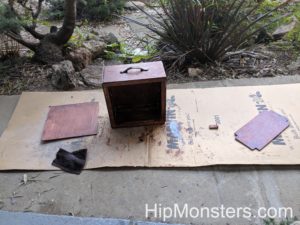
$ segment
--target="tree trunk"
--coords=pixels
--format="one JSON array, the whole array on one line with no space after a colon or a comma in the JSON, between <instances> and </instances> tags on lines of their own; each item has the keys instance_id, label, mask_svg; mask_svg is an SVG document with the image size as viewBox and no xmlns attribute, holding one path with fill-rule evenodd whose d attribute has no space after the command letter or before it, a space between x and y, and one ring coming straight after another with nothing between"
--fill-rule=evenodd
<instances>
[{"instance_id":1,"label":"tree trunk","mask_svg":"<svg viewBox=\"0 0 300 225\"><path fill-rule=\"evenodd\" d=\"M65 0L64 16L64 20L62 28L58 31L55 38L56 40L56 44L61 45L62 45L66 44L71 37L73 33L75 27L76 19L76 0Z\"/></svg>"},{"instance_id":2,"label":"tree trunk","mask_svg":"<svg viewBox=\"0 0 300 225\"><path fill-rule=\"evenodd\" d=\"M68 42L72 35L75 28L76 18L76 0L65 0L64 9L64 17L63 26L56 32L50 33L45 35L41 34L35 30L36 26L35 21L32 26L22 25L24 29L34 37L41 41L38 43L31 43L26 41L22 38L20 34L13 31L9 31L5 32L5 34L26 47L30 49L34 52L34 59L43 63L50 64L56 63L64 60L63 51L64 45ZM39 0L38 10L34 13L31 8L28 9L32 11L32 20L36 21L41 11L42 4L45 0ZM22 18L17 12L14 8L15 0L9 0L8 4L13 12L14 12L17 18L21 20ZM20 3L23 7L27 7L26 4L27 0L24 4Z\"/></svg>"},{"instance_id":3,"label":"tree trunk","mask_svg":"<svg viewBox=\"0 0 300 225\"><path fill-rule=\"evenodd\" d=\"M64 60L63 51L63 46L68 42L72 35L75 27L76 19L76 0L65 0L64 13L65 13L63 25L59 31L55 33L51 33L44 36L40 41L40 42L34 51L35 52L34 59L38 61L43 63L50 64L56 63Z\"/></svg>"},{"instance_id":4,"label":"tree trunk","mask_svg":"<svg viewBox=\"0 0 300 225\"><path fill-rule=\"evenodd\" d=\"M35 52L33 59L35 61L47 64L54 64L64 60L64 57L62 53L62 46L56 45L58 44L53 43L52 39L48 40L50 39L46 37L45 38L41 40L39 44L36 48L34 52Z\"/></svg>"}]
</instances>

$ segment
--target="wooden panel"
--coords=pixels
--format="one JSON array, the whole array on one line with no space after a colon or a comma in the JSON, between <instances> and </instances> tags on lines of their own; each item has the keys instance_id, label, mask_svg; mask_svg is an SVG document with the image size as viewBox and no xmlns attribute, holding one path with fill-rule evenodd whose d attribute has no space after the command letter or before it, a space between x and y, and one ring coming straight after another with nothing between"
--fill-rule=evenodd
<instances>
[{"instance_id":1,"label":"wooden panel","mask_svg":"<svg viewBox=\"0 0 300 225\"><path fill-rule=\"evenodd\" d=\"M236 139L238 141L250 148L252 150L261 150L279 135L287 128L289 127L289 122L287 118L273 111L263 111L248 123L245 125L235 133Z\"/></svg>"},{"instance_id":2,"label":"wooden panel","mask_svg":"<svg viewBox=\"0 0 300 225\"><path fill-rule=\"evenodd\" d=\"M84 136L93 135L97 134L98 128L97 120L99 108L98 102L92 102L88 103L84 103L67 105L55 106L50 106L50 108L47 119L45 124L43 133L42 137L42 141L47 141L63 139L75 137L79 137Z\"/></svg>"}]
</instances>

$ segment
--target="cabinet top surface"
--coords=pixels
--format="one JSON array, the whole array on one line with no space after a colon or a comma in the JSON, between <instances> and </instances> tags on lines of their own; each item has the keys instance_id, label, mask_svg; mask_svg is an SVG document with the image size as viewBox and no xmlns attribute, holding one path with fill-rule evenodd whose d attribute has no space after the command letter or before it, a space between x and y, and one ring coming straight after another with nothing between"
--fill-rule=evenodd
<instances>
[{"instance_id":1,"label":"cabinet top surface","mask_svg":"<svg viewBox=\"0 0 300 225\"><path fill-rule=\"evenodd\" d=\"M103 79L103 83L121 82L132 81L143 80L147 80L161 78L166 78L166 75L164 67L162 62L160 61L156 61L158 62L139 63L135 64L127 64L119 65L107 66L104 68Z\"/></svg>"}]
</instances>

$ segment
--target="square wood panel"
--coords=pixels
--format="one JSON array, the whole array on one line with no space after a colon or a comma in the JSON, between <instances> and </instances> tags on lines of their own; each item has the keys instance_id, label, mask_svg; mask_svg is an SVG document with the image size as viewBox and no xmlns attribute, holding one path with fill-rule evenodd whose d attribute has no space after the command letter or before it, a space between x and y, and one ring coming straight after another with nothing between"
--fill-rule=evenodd
<instances>
[{"instance_id":1,"label":"square wood panel","mask_svg":"<svg viewBox=\"0 0 300 225\"><path fill-rule=\"evenodd\" d=\"M50 108L42 136L42 141L50 141L69 138L85 136L92 135L96 135L98 131L98 125L97 120L99 108L99 102L90 102L88 103L72 104L68 105L54 106L50 106Z\"/></svg>"}]
</instances>

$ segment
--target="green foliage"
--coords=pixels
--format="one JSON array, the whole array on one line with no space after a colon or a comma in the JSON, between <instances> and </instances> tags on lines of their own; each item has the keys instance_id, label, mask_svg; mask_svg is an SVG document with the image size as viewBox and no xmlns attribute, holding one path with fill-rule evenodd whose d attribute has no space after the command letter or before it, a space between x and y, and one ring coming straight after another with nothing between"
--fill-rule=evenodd
<instances>
[{"instance_id":1,"label":"green foliage","mask_svg":"<svg viewBox=\"0 0 300 225\"><path fill-rule=\"evenodd\" d=\"M33 22L33 19L31 14L26 9L24 13L23 13L18 16L14 13L8 5L3 3L0 3L0 32L11 31L15 33L19 33L23 25L31 26ZM49 22L42 20L36 19L35 22L46 26L50 26Z\"/></svg>"},{"instance_id":2,"label":"green foliage","mask_svg":"<svg viewBox=\"0 0 300 225\"><path fill-rule=\"evenodd\" d=\"M55 20L62 19L64 16L64 0L48 0L49 4L50 4L50 8L46 11L46 17L50 19Z\"/></svg>"},{"instance_id":3,"label":"green foliage","mask_svg":"<svg viewBox=\"0 0 300 225\"><path fill-rule=\"evenodd\" d=\"M300 24L298 23L294 29L286 35L285 39L289 40L290 41L299 49L300 49Z\"/></svg>"},{"instance_id":4,"label":"green foliage","mask_svg":"<svg viewBox=\"0 0 300 225\"><path fill-rule=\"evenodd\" d=\"M93 20L105 20L110 19L113 13L117 13L121 11L123 9L124 5L124 1L122 0L88 0L86 5L82 11L82 15L80 15L84 18L87 18Z\"/></svg>"},{"instance_id":5,"label":"green foliage","mask_svg":"<svg viewBox=\"0 0 300 225\"><path fill-rule=\"evenodd\" d=\"M293 20L297 19L296 20L300 21L300 2L295 1L276 11L275 11L268 17L263 20L260 24L267 23L277 18L281 18L280 19L268 27L268 32L271 33L277 28L285 24L290 24ZM299 49L300 47L300 23L299 21L295 28L284 37L284 39L291 42ZM280 1L278 0L264 0L261 6L257 12L258 14L262 14L268 12L266 11L270 9L276 7L280 5Z\"/></svg>"},{"instance_id":6,"label":"green foliage","mask_svg":"<svg viewBox=\"0 0 300 225\"><path fill-rule=\"evenodd\" d=\"M17 32L20 30L21 26L21 21L18 20L14 14L7 5L5 5L2 3L0 3L0 33L7 31L10 31Z\"/></svg>"},{"instance_id":7,"label":"green foliage","mask_svg":"<svg viewBox=\"0 0 300 225\"><path fill-rule=\"evenodd\" d=\"M105 53L105 57L108 59L112 59L121 61L125 63L138 63L142 61L146 61L152 58L156 55L157 55L157 51L155 47L152 45L148 44L146 45L144 50L140 48L132 49L128 47L125 43L114 43L109 45L108 45L106 50Z\"/></svg>"},{"instance_id":8,"label":"green foliage","mask_svg":"<svg viewBox=\"0 0 300 225\"><path fill-rule=\"evenodd\" d=\"M278 27L284 24L290 23L291 22L293 17L298 18L296 19L300 20L300 2L294 2L290 4L288 4L284 7L271 13L270 16L261 21L261 24L270 22L271 21L277 18L281 18L280 19L267 28L269 32L271 32L275 30ZM283 1L277 0L264 0L261 5L257 11L258 16L267 12L273 8L278 7L281 3Z\"/></svg>"},{"instance_id":9,"label":"green foliage","mask_svg":"<svg viewBox=\"0 0 300 225\"><path fill-rule=\"evenodd\" d=\"M282 220L279 222L278 222L274 219L270 218L272 219L265 219L263 220L264 224L265 225L290 225L294 222L298 220L297 217L292 218L294 219L285 218L287 219Z\"/></svg>"},{"instance_id":10,"label":"green foliage","mask_svg":"<svg viewBox=\"0 0 300 225\"><path fill-rule=\"evenodd\" d=\"M259 21L264 19L281 6L274 7L258 17L256 17L256 12L259 8L261 3L249 3L249 0L222 0L218 1L212 0L170 0L166 3L161 0L160 5L164 11L162 16L158 11L156 16L151 15L141 9L156 25L144 24L138 21L132 21L147 28L157 35L161 44L161 48L165 50L162 55L163 59L172 61L173 65L177 64L181 66L189 64L213 62L217 60L222 60L223 56L229 51L235 50L251 43L255 34L268 24L257 27Z\"/></svg>"},{"instance_id":11,"label":"green foliage","mask_svg":"<svg viewBox=\"0 0 300 225\"><path fill-rule=\"evenodd\" d=\"M79 28L80 27L75 27L74 31L68 43L67 44L68 46L72 46L76 48L82 47L82 46L84 42L85 41L89 38L90 34L90 33L84 30Z\"/></svg>"},{"instance_id":12,"label":"green foliage","mask_svg":"<svg viewBox=\"0 0 300 225\"><path fill-rule=\"evenodd\" d=\"M77 18L79 19L100 20L100 21L107 20L111 19L113 13L117 13L121 12L124 6L124 0L78 0L77 3ZM64 0L47 0L50 4L50 8L47 13L49 19L59 19L63 18L64 12L63 7L64 9Z\"/></svg>"},{"instance_id":13,"label":"green foliage","mask_svg":"<svg viewBox=\"0 0 300 225\"><path fill-rule=\"evenodd\" d=\"M291 15L289 19L289 22L292 21L292 16L296 18L298 21L295 28L290 32L286 35L285 39L289 40L290 41L300 49L300 15L300 2L296 2L290 9L291 11Z\"/></svg>"}]
</instances>

